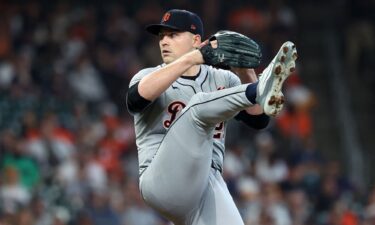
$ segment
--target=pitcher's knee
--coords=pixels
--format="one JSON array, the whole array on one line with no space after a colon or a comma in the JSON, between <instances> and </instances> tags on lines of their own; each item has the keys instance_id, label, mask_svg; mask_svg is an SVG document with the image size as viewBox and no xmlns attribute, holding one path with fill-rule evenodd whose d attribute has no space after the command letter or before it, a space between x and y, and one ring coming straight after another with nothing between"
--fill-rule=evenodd
<instances>
[{"instance_id":1,"label":"pitcher's knee","mask_svg":"<svg viewBox=\"0 0 375 225\"><path fill-rule=\"evenodd\" d=\"M206 99L208 98L205 96L209 94L203 92L199 92L199 93L194 94L190 100L188 104L188 106L198 105L204 102L205 98Z\"/></svg>"},{"instance_id":2,"label":"pitcher's knee","mask_svg":"<svg viewBox=\"0 0 375 225\"><path fill-rule=\"evenodd\" d=\"M191 112L191 114L193 118L193 120L198 126L203 127L211 126L206 114L209 113L207 107L207 93L203 93L201 92L194 95L189 102L189 103L187 107Z\"/></svg>"}]
</instances>

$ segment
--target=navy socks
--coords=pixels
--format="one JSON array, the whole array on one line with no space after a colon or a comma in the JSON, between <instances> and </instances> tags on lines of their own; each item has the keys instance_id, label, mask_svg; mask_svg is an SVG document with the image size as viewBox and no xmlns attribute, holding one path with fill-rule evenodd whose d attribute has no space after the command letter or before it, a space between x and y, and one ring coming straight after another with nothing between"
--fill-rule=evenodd
<instances>
[{"instance_id":1,"label":"navy socks","mask_svg":"<svg viewBox=\"0 0 375 225\"><path fill-rule=\"evenodd\" d=\"M258 82L250 84L247 87L245 92L246 96L251 103L256 104L257 90L257 88Z\"/></svg>"}]
</instances>

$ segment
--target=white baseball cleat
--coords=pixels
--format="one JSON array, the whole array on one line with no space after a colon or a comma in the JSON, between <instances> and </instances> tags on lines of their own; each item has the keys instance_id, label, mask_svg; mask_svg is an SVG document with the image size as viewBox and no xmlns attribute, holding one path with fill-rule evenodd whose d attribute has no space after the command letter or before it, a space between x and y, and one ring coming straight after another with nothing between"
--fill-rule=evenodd
<instances>
[{"instance_id":1,"label":"white baseball cleat","mask_svg":"<svg viewBox=\"0 0 375 225\"><path fill-rule=\"evenodd\" d=\"M295 69L295 61L297 58L297 51L295 46L293 42L288 41L283 44L275 57L267 67L267 68L263 70L262 74L260 75L257 90L257 97L256 99L257 103L261 105L265 114L272 116L276 116L282 110L284 101L284 96L282 92L282 86L284 82Z\"/></svg>"}]
</instances>

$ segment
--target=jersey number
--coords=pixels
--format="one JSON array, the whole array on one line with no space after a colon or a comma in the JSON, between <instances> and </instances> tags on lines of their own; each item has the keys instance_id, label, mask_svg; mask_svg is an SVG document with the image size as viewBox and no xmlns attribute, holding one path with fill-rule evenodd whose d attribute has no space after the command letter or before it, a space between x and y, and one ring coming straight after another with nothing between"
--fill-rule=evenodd
<instances>
[{"instance_id":1,"label":"jersey number","mask_svg":"<svg viewBox=\"0 0 375 225\"><path fill-rule=\"evenodd\" d=\"M224 122L222 122L218 124L215 128L215 133L213 137L216 139L221 139L222 137L224 126Z\"/></svg>"}]
</instances>

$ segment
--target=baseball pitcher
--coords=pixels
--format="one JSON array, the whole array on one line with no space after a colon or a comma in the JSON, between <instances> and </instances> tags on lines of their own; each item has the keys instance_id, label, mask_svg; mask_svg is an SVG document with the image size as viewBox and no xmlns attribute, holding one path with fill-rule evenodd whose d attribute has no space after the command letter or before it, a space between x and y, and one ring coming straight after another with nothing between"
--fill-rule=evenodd
<instances>
[{"instance_id":1,"label":"baseball pitcher","mask_svg":"<svg viewBox=\"0 0 375 225\"><path fill-rule=\"evenodd\" d=\"M160 24L149 25L146 30L153 34L158 35L161 54L164 63L155 67L141 70L132 78L127 95L127 108L134 117L136 140L138 150L141 194L145 202L175 224L180 225L239 225L244 224L224 181L221 175L225 150L224 140L227 120L233 117L256 129L266 128L270 116L275 116L281 111L284 100L281 90L283 83L294 69L297 56L294 43L286 42L269 65L262 73L258 81L254 69L260 64L261 51L257 43L242 34L230 31L221 31L213 35L206 41L202 42L203 28L201 19L190 11L173 9L165 13ZM224 67L233 71L219 69Z\"/></svg>"}]
</instances>

